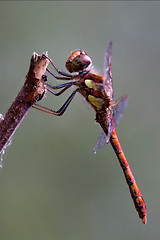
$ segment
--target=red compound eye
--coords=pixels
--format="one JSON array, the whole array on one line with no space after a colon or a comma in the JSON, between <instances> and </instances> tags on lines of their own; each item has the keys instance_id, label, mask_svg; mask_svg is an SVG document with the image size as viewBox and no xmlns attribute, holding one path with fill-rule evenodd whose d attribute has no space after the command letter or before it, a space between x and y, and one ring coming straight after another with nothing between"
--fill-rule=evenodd
<instances>
[{"instance_id":1,"label":"red compound eye","mask_svg":"<svg viewBox=\"0 0 160 240\"><path fill-rule=\"evenodd\" d=\"M88 66L92 64L92 60L91 59L85 52L80 50L75 50L77 51L72 52L68 58L67 62L66 63L66 67L68 71L72 73L73 72L79 72L85 70Z\"/></svg>"}]
</instances>

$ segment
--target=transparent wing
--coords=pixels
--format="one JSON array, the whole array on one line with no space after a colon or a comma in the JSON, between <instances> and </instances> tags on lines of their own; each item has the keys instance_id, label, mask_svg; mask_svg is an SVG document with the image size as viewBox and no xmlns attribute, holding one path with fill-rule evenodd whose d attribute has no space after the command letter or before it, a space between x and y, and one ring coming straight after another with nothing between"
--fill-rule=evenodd
<instances>
[{"instance_id":1,"label":"transparent wing","mask_svg":"<svg viewBox=\"0 0 160 240\"><path fill-rule=\"evenodd\" d=\"M113 120L112 113L113 115L113 110L108 110L107 113L106 119L104 123L107 132L104 132L102 129L97 140L95 146L93 150L94 154L95 152L95 155L98 149L103 147L106 142L108 144L110 140L110 137L112 133L113 129Z\"/></svg>"},{"instance_id":2,"label":"transparent wing","mask_svg":"<svg viewBox=\"0 0 160 240\"><path fill-rule=\"evenodd\" d=\"M112 101L113 115L115 127L119 122L119 121L122 116L123 112L127 105L128 101L128 95L125 95L123 96L117 100L116 101Z\"/></svg>"},{"instance_id":3,"label":"transparent wing","mask_svg":"<svg viewBox=\"0 0 160 240\"><path fill-rule=\"evenodd\" d=\"M116 101L112 101L112 105L113 111L112 109L113 113L112 112L115 126L117 125L119 121L122 116L122 114L127 105L128 100L128 96L126 95L123 96L117 100ZM101 130L95 145L94 150L93 148L94 153L96 153L98 149L102 148L104 145L104 144L109 142L113 127L111 123L110 125L110 130L108 131L108 135L106 136L105 132L102 130Z\"/></svg>"},{"instance_id":4,"label":"transparent wing","mask_svg":"<svg viewBox=\"0 0 160 240\"><path fill-rule=\"evenodd\" d=\"M98 150L99 149L103 147L105 145L106 141L106 135L102 129L100 132L97 140L93 150L93 151L95 155Z\"/></svg>"},{"instance_id":5,"label":"transparent wing","mask_svg":"<svg viewBox=\"0 0 160 240\"><path fill-rule=\"evenodd\" d=\"M112 53L112 41L110 41L105 52L104 63L104 73L103 73L105 81L104 79L104 87L106 94L110 97L108 98L113 99L113 94L112 77L111 61Z\"/></svg>"}]
</instances>

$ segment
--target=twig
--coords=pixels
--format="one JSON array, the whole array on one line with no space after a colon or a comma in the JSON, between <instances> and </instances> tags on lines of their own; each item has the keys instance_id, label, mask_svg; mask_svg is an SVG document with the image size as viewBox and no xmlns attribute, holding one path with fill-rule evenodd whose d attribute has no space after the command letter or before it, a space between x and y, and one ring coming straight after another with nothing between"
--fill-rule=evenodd
<instances>
[{"instance_id":1,"label":"twig","mask_svg":"<svg viewBox=\"0 0 160 240\"><path fill-rule=\"evenodd\" d=\"M32 106L34 102L38 101L43 98L45 91L45 87L43 83L36 79L42 79L42 77L46 70L49 61L46 57L42 55L38 55L35 51L32 55L30 63L30 67L28 73L27 73L25 82L22 88L18 94L16 98L0 123L0 153L2 153L6 146L9 141L29 110Z\"/></svg>"}]
</instances>

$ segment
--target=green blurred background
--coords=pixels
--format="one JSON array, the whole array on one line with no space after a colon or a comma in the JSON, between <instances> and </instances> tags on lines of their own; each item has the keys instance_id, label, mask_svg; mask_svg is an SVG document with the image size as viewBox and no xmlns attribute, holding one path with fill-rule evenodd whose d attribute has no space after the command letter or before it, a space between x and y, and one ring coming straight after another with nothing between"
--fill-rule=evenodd
<instances>
[{"instance_id":1,"label":"green blurred background","mask_svg":"<svg viewBox=\"0 0 160 240\"><path fill-rule=\"evenodd\" d=\"M111 240L131 239L159 240L160 236L160 173L160 129L159 125L160 117L160 2L154 2L73 2L55 2L4 2L0 1L0 113L5 114L23 84L25 75L27 73L32 52L35 51L40 54L48 49L49 55L60 69L65 71L65 61L72 50L83 49L92 57L94 65L100 73L103 65L104 51L109 40L113 39L113 52L112 63L115 99L126 93L129 95L129 102L125 113L118 126L117 131L120 141L148 208L148 221L145 227L139 219L134 207L123 174L113 150L110 145L106 146L94 156L93 149L100 127L94 122L94 112L88 108L78 93L63 117L55 117L32 109L28 114L16 132L14 136L12 145L8 148L4 157L3 167L0 171L0 239L5 240L33 240L37 239L58 240ZM57 109L62 105L72 90L68 90L64 95L57 97L52 96L48 93L46 98L40 103ZM53 84L59 84L50 77L49 81Z\"/></svg>"}]
</instances>

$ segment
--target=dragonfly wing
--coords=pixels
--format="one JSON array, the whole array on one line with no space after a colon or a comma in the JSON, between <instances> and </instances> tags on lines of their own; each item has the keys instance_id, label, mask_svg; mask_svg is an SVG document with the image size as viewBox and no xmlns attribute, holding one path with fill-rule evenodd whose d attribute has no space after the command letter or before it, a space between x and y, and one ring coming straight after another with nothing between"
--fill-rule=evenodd
<instances>
[{"instance_id":1,"label":"dragonfly wing","mask_svg":"<svg viewBox=\"0 0 160 240\"><path fill-rule=\"evenodd\" d=\"M104 86L105 91L107 95L111 99L113 99L113 94L112 77L111 61L112 53L112 41L110 41L105 52L104 63L104 68L103 72L104 70L103 76L104 74L104 79L105 79L103 84Z\"/></svg>"},{"instance_id":2,"label":"dragonfly wing","mask_svg":"<svg viewBox=\"0 0 160 240\"><path fill-rule=\"evenodd\" d=\"M95 145L94 149L93 150L95 154L100 148L101 148L106 144L104 143L109 143L111 134L113 129L113 126L112 119L109 115L112 113L109 111L108 110L106 125L107 123L108 132L107 136L106 133L102 130L101 130ZM116 101L112 101L112 107L113 109L112 111L114 122L115 127L117 125L119 121L122 116L122 114L127 105L128 101L128 97L129 96L125 95L123 96L117 100Z\"/></svg>"},{"instance_id":3,"label":"dragonfly wing","mask_svg":"<svg viewBox=\"0 0 160 240\"><path fill-rule=\"evenodd\" d=\"M99 149L103 147L105 145L106 141L106 135L104 131L102 129L100 132L97 140L93 150L93 151L95 155L98 150Z\"/></svg>"},{"instance_id":4,"label":"dragonfly wing","mask_svg":"<svg viewBox=\"0 0 160 240\"><path fill-rule=\"evenodd\" d=\"M116 101L112 101L113 115L115 127L119 122L119 121L122 116L122 114L127 105L128 101L128 97L129 96L125 95L123 96L117 100Z\"/></svg>"},{"instance_id":5,"label":"dragonfly wing","mask_svg":"<svg viewBox=\"0 0 160 240\"><path fill-rule=\"evenodd\" d=\"M107 112L106 121L105 119L105 124L107 131L108 132L104 132L104 130L101 130L97 140L95 146L93 150L94 154L95 152L95 155L98 150L99 149L103 147L106 142L108 144L109 143L111 134L112 134L113 126L112 110L108 110Z\"/></svg>"},{"instance_id":6,"label":"dragonfly wing","mask_svg":"<svg viewBox=\"0 0 160 240\"><path fill-rule=\"evenodd\" d=\"M116 101L112 101L111 105L112 109L113 110L107 110L107 114L105 124L107 131L107 133L102 130L100 133L94 148L94 153L96 153L98 149L103 147L106 142L107 144L110 140L110 137L112 133L113 127L113 118L115 127L118 123L127 104L128 100L128 96L126 94L119 99ZM112 50L112 41L110 41L107 48L105 53L104 66L104 83L103 83L105 91L108 97L112 100L113 98L113 93L112 74L111 64Z\"/></svg>"}]
</instances>

